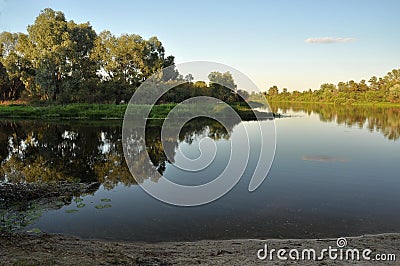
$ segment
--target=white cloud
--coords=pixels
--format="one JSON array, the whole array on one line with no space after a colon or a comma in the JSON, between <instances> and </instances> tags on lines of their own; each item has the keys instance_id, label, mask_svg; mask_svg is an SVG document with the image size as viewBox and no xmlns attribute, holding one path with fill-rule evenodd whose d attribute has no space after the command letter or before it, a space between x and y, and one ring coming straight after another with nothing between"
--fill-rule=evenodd
<instances>
[{"instance_id":1,"label":"white cloud","mask_svg":"<svg viewBox=\"0 0 400 266\"><path fill-rule=\"evenodd\" d=\"M304 41L307 43L315 43L322 44L339 43L344 43L353 42L357 40L354 38L342 38L324 37L319 37L317 38L309 38Z\"/></svg>"}]
</instances>

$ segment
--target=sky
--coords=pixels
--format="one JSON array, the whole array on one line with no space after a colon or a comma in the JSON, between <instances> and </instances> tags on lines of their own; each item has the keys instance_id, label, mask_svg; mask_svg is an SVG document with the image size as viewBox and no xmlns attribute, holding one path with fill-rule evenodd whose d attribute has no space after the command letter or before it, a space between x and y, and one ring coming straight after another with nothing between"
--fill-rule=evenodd
<instances>
[{"instance_id":1,"label":"sky","mask_svg":"<svg viewBox=\"0 0 400 266\"><path fill-rule=\"evenodd\" d=\"M271 86L276 85L280 88L286 87L290 91L297 90L318 89L321 83L337 83L341 81L368 79L372 76L383 76L391 70L400 68L400 15L400 0L326 0L322 1L314 0L245 1L223 0L216 1L208 0L199 1L157 0L150 1L120 0L107 1L103 0L0 0L0 31L26 32L26 26L33 23L40 11L47 7L64 12L67 19L80 23L89 21L98 33L107 29L117 35L125 33L134 33L146 38L156 36L162 41L167 53L174 55L178 64L197 60L223 63L239 70L252 79L261 90L266 90Z\"/></svg>"}]
</instances>

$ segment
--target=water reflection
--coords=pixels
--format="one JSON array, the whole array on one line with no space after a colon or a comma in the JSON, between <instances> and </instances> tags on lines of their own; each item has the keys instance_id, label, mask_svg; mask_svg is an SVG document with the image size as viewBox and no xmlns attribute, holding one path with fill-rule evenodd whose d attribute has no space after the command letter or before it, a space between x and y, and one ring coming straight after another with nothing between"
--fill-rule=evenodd
<instances>
[{"instance_id":1,"label":"water reflection","mask_svg":"<svg viewBox=\"0 0 400 266\"><path fill-rule=\"evenodd\" d=\"M180 142L191 144L198 135L207 136L216 140L229 137L228 131L232 130L234 124L228 124L228 130L214 120L204 118L190 121L183 127L178 140L172 136L162 146L159 122L150 121L146 129L146 136L141 135L142 130L133 128L131 133L130 152L130 161L137 170L138 176L133 177L129 171L124 157L121 140L122 129L120 122L109 123L71 123L63 124L35 121L0 121L0 182L18 183L22 182L53 183L67 182L94 183L95 191L99 190L101 184L105 189L110 190L121 184L128 187L148 179L154 182L158 181L157 171L162 174L165 170L168 162L164 149L174 156ZM31 224L40 217L44 211L58 209L75 202L75 206L66 210L67 214L73 215L85 207L86 203L81 202L81 197L89 195L85 189L79 193L75 193L75 199L70 195L34 201L9 203L5 202L4 206L0 205L0 230L17 231ZM102 199L99 204L91 206L96 209L106 209L112 206L107 199ZM146 155L146 150L150 156L151 162Z\"/></svg>"},{"instance_id":2,"label":"water reflection","mask_svg":"<svg viewBox=\"0 0 400 266\"><path fill-rule=\"evenodd\" d=\"M155 121L149 122L146 131L146 136L141 135L141 130L133 128L131 134L132 138L129 147L131 156L130 160L139 174L133 178L126 164L123 154L121 139L121 122L93 123L78 123L62 124L34 121L0 121L0 181L15 182L57 182L61 181L76 182L101 182L105 188L111 189L120 183L129 186L148 179L157 182L158 177L155 170L162 174L165 170L168 163L173 163L175 151L181 142L191 144L197 136L208 136L214 140L229 139L230 133L235 125L235 121L229 124L227 129L215 120L199 118L186 123L176 140L172 135L162 146L160 130L162 123ZM379 132L389 140L400 140L400 108L333 105L322 104L280 103L271 103L271 110L275 113L282 113L303 111L310 115L316 113L322 122L334 122L351 127L355 126ZM145 154L146 150L150 156L151 162L147 160ZM170 162L165 154L172 154ZM143 147L144 139L147 147Z\"/></svg>"},{"instance_id":3,"label":"water reflection","mask_svg":"<svg viewBox=\"0 0 400 266\"><path fill-rule=\"evenodd\" d=\"M400 228L399 165L399 142L388 141L399 139L399 112L397 108L374 108L321 105L299 105L282 104L272 107L296 116L277 120L278 147L273 166L265 182L255 193L248 193L248 185L258 161L257 152L261 145L254 134L250 142L252 150L248 166L241 180L232 191L217 201L200 207L183 208L166 205L150 197L139 187L126 166L122 151L120 122L104 122L59 124L43 122L7 121L0 123L1 179L12 181L40 181L45 182L67 180L86 182L100 182L93 193L74 195L57 205L52 204L41 215L35 210L22 217L9 220L20 219L22 225L35 220L25 231L36 227L47 233L64 233L86 238L98 238L139 241L189 241L205 239L223 239L280 237L291 238L316 238L391 232L398 232ZM234 122L225 129L214 121L199 119L186 124L178 137L168 138L168 144L161 146L160 121L148 121L145 145L141 145L144 136L132 127L130 148L136 166L140 171L139 182L157 181L155 170L162 172L173 181L196 185L219 172L226 165L224 160L230 152L228 142L241 137ZM196 148L200 138L206 136L216 140L220 153L215 163L204 172L191 176L179 174L166 157L164 151L172 155L169 159L180 163L179 154L174 153L177 147L191 155L197 155ZM244 122L251 132L259 125L253 122ZM150 154L151 162L145 157L145 150ZM379 132L369 135L368 130ZM262 127L271 121L263 121Z\"/></svg>"},{"instance_id":4,"label":"water reflection","mask_svg":"<svg viewBox=\"0 0 400 266\"><path fill-rule=\"evenodd\" d=\"M156 170L162 174L165 170L168 161L164 149L173 155L180 142L192 143L196 136L205 135L215 140L229 137L228 131L232 130L234 124L228 124L228 129L212 119L199 118L189 122L183 127L178 139L171 136L163 147L161 140L160 127L159 123L150 122L146 129L146 136L141 135L141 130L132 128L129 148L131 156L130 160L140 174L134 178L129 171L124 158L121 140L121 124L117 123L113 125L101 123L91 124L63 124L47 123L36 121L0 121L0 159L1 163L0 176L0 181L11 182L58 182L62 181L87 183L94 182L101 182L106 189L111 189L120 183L129 186L148 179L157 182ZM151 162L147 160L146 150L150 156Z\"/></svg>"},{"instance_id":5,"label":"water reflection","mask_svg":"<svg viewBox=\"0 0 400 266\"><path fill-rule=\"evenodd\" d=\"M309 115L315 113L319 115L319 119L324 122L335 122L340 125L353 126L357 126L360 128L366 127L370 131L376 131L380 133L390 140L399 140L400 136L400 107L385 107L363 106L340 105L326 104L321 104L315 103L311 104L297 103L271 103L271 108L272 112L276 113L279 111L286 113L292 111L297 112L301 111L305 112Z\"/></svg>"}]
</instances>

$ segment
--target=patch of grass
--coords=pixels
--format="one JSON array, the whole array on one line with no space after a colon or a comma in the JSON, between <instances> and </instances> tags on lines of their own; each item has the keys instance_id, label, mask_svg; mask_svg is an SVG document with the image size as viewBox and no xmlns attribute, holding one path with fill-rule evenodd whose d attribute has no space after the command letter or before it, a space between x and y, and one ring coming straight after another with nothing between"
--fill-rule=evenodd
<instances>
[{"instance_id":1,"label":"patch of grass","mask_svg":"<svg viewBox=\"0 0 400 266\"><path fill-rule=\"evenodd\" d=\"M0 105L0 117L5 118L31 118L38 119L36 118L55 119L122 119L124 115L127 105L101 104L70 104L66 105L55 105L38 107L22 105L16 106L18 105L10 106Z\"/></svg>"}]
</instances>

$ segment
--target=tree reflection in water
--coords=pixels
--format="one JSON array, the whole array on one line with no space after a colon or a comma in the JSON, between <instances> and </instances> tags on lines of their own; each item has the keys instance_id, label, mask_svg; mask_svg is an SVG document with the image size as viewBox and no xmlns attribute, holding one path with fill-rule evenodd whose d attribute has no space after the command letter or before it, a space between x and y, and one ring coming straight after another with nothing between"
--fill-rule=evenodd
<instances>
[{"instance_id":1,"label":"tree reflection in water","mask_svg":"<svg viewBox=\"0 0 400 266\"><path fill-rule=\"evenodd\" d=\"M146 128L146 136L141 135L141 130L132 128L129 148L132 162L138 176L133 177L129 171L124 158L121 137L122 128L119 122L71 123L64 124L34 121L0 121L0 181L13 182L57 182L61 181L76 182L101 182L106 189L111 189L120 183L129 186L148 179L157 182L157 171L162 174L165 170L168 161L163 149L172 155L180 142L192 143L197 136L205 135L215 140L228 139L235 123L229 124L227 130L215 120L203 118L198 118L185 124L180 133L178 138L171 136L162 146L161 137L161 123L157 121L149 121ZM365 127L369 130L379 132L391 140L400 140L400 108L384 107L334 105L322 104L278 103L271 103L271 110L275 113L279 112L285 113L291 110L318 114L321 121L326 122L334 122L351 126ZM152 162L147 160L146 149Z\"/></svg>"},{"instance_id":2,"label":"tree reflection in water","mask_svg":"<svg viewBox=\"0 0 400 266\"><path fill-rule=\"evenodd\" d=\"M325 104L311 103L313 104L283 102L275 103L270 103L272 112L276 113L279 111L283 113L286 113L290 111L303 111L310 115L310 114L314 113L319 115L319 119L323 122L335 122L340 125L353 126L357 126L360 128L366 127L369 131L373 132L374 131L379 132L387 138L387 139L396 141L400 139L400 107L385 107L363 106L343 105Z\"/></svg>"},{"instance_id":3,"label":"tree reflection in water","mask_svg":"<svg viewBox=\"0 0 400 266\"><path fill-rule=\"evenodd\" d=\"M88 183L93 182L101 182L106 189L111 189L120 183L129 186L148 179L157 182L157 171L162 174L165 170L167 161L161 140L161 126L156 122L150 122L146 129L146 136L141 135L139 129L132 129L129 148L136 171L139 175L134 178L129 171L124 157L121 139L121 123L77 123L61 124L48 122L30 121L1 121L0 126L0 158L1 164L0 181L11 182L42 182L46 183L63 181ZM178 139L170 137L164 148L174 152L180 142L192 143L196 136L205 135L216 140L222 138L229 138L229 133L235 124L230 124L227 130L219 123L214 120L202 118L198 118L185 124L181 131ZM146 159L146 149L150 156L151 162ZM145 146L142 144L145 139Z\"/></svg>"}]
</instances>

